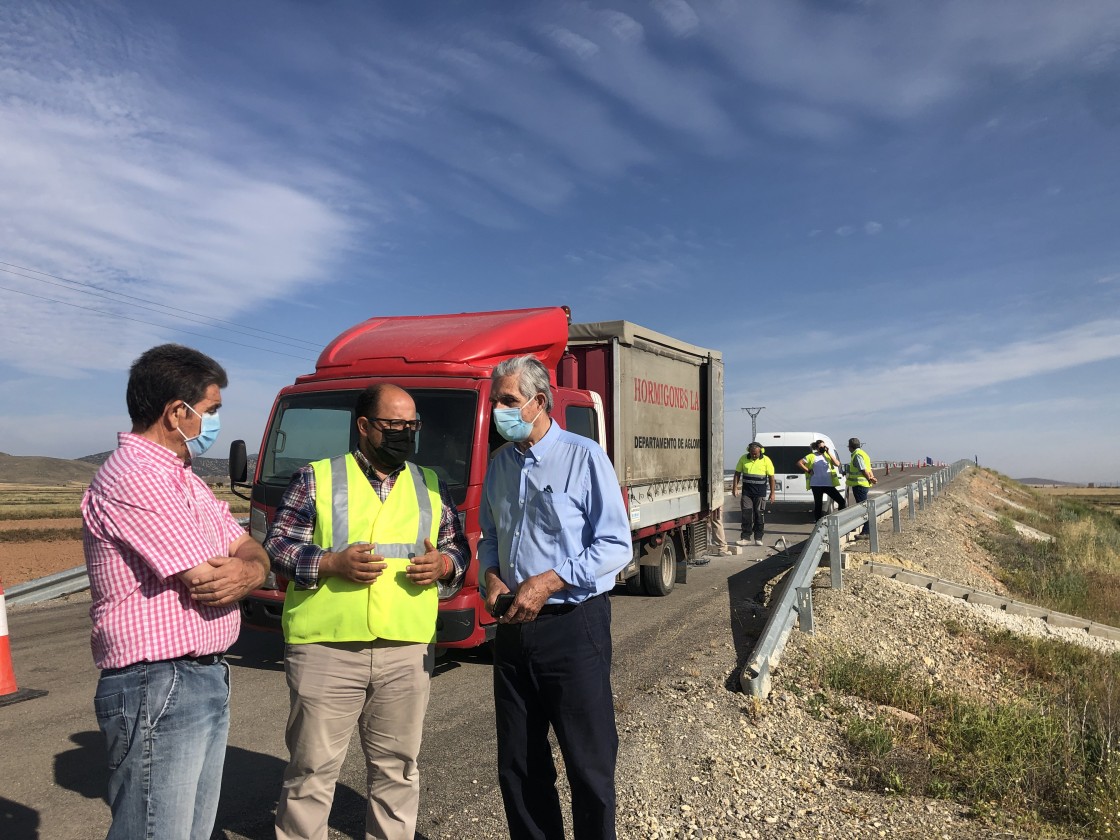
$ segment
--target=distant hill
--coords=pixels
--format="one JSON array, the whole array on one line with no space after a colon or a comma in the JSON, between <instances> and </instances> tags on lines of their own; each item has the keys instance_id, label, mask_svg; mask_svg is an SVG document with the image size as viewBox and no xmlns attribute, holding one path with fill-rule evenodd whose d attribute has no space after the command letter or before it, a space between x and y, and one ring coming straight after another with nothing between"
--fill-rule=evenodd
<instances>
[{"instance_id":1,"label":"distant hill","mask_svg":"<svg viewBox=\"0 0 1120 840\"><path fill-rule=\"evenodd\" d=\"M74 481L89 482L97 470L113 452L107 451L72 460L38 456L16 456L0 453L0 483L35 484L56 484ZM209 481L228 479L228 459L210 458L199 458L192 461L192 468L197 475ZM255 468L257 456L248 457L248 472L251 477Z\"/></svg>"},{"instance_id":2,"label":"distant hill","mask_svg":"<svg viewBox=\"0 0 1120 840\"><path fill-rule=\"evenodd\" d=\"M89 482L97 470L95 465L78 461L40 456L16 456L0 453L0 483L29 484L62 484L73 481L82 482Z\"/></svg>"},{"instance_id":3,"label":"distant hill","mask_svg":"<svg viewBox=\"0 0 1120 840\"><path fill-rule=\"evenodd\" d=\"M1032 486L1081 486L1074 482L1067 482L1042 478L1020 478L1014 480L1022 484Z\"/></svg>"}]
</instances>

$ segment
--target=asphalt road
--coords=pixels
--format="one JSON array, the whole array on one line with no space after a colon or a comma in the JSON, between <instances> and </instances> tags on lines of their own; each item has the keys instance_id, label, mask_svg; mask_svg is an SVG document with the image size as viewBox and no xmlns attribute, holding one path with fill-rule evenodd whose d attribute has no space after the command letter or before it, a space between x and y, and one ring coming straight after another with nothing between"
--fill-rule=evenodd
<instances>
[{"instance_id":1,"label":"asphalt road","mask_svg":"<svg viewBox=\"0 0 1120 840\"><path fill-rule=\"evenodd\" d=\"M47 604L10 608L8 616L13 659L20 688L48 689L47 696L0 708L0 837L6 840L103 838L109 823L104 748L91 708L97 676L89 651L88 597L74 596ZM739 662L744 661L765 618L759 611L735 606L761 592L766 582L797 555L796 546L810 531L808 508L772 511L767 521L767 546L783 535L793 547L786 560L769 548L747 548L742 556L714 559L709 565L689 569L688 580L665 599L618 594L613 598L614 686L619 709L640 707L643 691L689 654L697 638L710 639L714 630L736 646ZM438 663L434 677L421 756L422 796L418 840L441 840L503 836L500 795L495 777L491 677L487 649L449 654ZM286 755L283 739L288 703L279 636L246 630L231 652L233 688L231 731L215 838L258 840L272 837L272 818ZM332 837L361 837L364 818L364 764L355 738L340 778L331 819ZM734 542L739 530L738 500L728 496L724 510L728 539ZM913 471L883 479L880 489L890 489L914 476ZM738 685L734 675L728 674L728 685Z\"/></svg>"}]
</instances>

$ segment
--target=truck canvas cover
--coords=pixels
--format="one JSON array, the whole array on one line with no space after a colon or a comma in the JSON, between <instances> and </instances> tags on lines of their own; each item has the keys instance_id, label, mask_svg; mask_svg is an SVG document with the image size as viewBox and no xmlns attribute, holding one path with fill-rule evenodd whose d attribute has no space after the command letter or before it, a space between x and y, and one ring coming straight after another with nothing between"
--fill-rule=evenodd
<instances>
[{"instance_id":1,"label":"truck canvas cover","mask_svg":"<svg viewBox=\"0 0 1120 840\"><path fill-rule=\"evenodd\" d=\"M616 349L612 360L614 388L609 408L615 444L612 454L620 483L631 488L648 487L650 492L637 494L645 501L657 500L653 510L642 510L641 520L684 515L723 505L723 372L722 355L626 321L610 321L570 325L569 345L612 343Z\"/></svg>"}]
</instances>

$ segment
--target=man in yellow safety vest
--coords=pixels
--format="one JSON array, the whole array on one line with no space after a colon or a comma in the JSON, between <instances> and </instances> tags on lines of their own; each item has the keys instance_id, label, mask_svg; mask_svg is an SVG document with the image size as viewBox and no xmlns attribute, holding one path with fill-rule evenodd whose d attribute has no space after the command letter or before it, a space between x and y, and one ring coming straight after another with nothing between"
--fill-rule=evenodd
<instances>
[{"instance_id":1,"label":"man in yellow safety vest","mask_svg":"<svg viewBox=\"0 0 1120 840\"><path fill-rule=\"evenodd\" d=\"M413 840L419 801L418 753L429 692L431 656L439 599L457 593L471 553L448 490L432 470L408 462L420 424L413 399L397 385L378 384L363 390L354 409L359 446L350 453L308 464L293 476L265 542L275 572L289 579L282 619L286 645L285 668L292 703L286 734L290 755L276 812L276 838L325 838L335 786L355 724L359 727L367 766L368 796L366 835L391 840Z\"/></svg>"},{"instance_id":2,"label":"man in yellow safety vest","mask_svg":"<svg viewBox=\"0 0 1120 840\"><path fill-rule=\"evenodd\" d=\"M851 456L847 481L847 485L851 488L856 503L862 503L866 501L871 487L878 482L872 469L870 456L862 449L860 439L853 437L849 439L848 446ZM867 525L860 531L867 534Z\"/></svg>"}]
</instances>

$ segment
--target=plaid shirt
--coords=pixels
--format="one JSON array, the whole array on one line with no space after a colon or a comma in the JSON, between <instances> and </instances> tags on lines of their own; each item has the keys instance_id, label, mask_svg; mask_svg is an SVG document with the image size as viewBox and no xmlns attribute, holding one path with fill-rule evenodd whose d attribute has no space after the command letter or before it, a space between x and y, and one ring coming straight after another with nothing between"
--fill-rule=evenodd
<instances>
[{"instance_id":1,"label":"plaid shirt","mask_svg":"<svg viewBox=\"0 0 1120 840\"><path fill-rule=\"evenodd\" d=\"M312 467L307 465L295 473L277 510L264 543L274 572L295 582L297 587L311 589L318 586L320 560L328 552L312 542L316 520L315 479ZM439 581L437 585L440 598L450 597L459 591L470 556L469 544L464 534L457 510L444 483L440 479L439 490L442 506L438 535L437 550L451 559L456 573L450 582ZM382 502L386 500L403 468L404 464L380 480L362 452L356 449L353 454Z\"/></svg>"},{"instance_id":2,"label":"plaid shirt","mask_svg":"<svg viewBox=\"0 0 1120 840\"><path fill-rule=\"evenodd\" d=\"M239 606L211 607L191 600L188 588L175 576L216 557L226 557L237 542L248 537L229 510L175 453L141 435L119 433L118 448L101 466L82 499L83 545L90 580L93 658L98 668L118 668L144 661L159 661L186 655L197 656L225 652L238 636L240 625Z\"/></svg>"}]
</instances>

